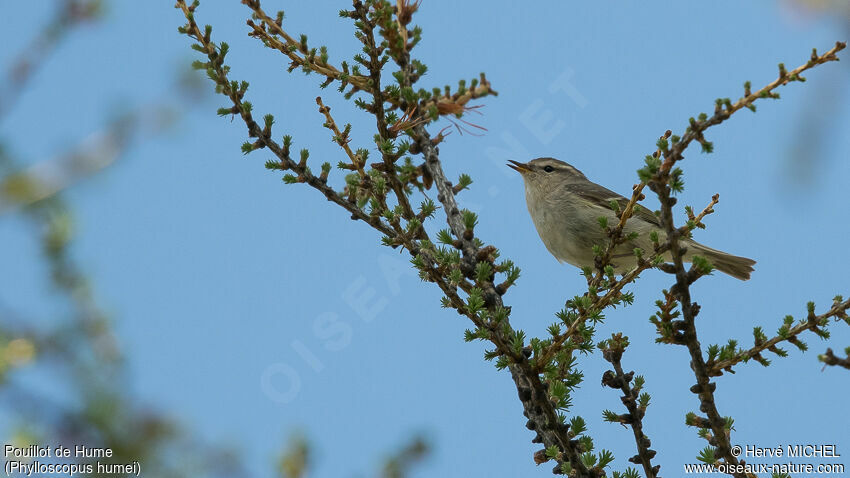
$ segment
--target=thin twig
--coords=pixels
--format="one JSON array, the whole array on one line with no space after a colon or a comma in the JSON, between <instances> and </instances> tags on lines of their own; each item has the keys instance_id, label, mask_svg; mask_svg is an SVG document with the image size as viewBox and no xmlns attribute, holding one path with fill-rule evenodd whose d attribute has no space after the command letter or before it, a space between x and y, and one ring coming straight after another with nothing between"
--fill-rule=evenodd
<instances>
[{"instance_id":1,"label":"thin twig","mask_svg":"<svg viewBox=\"0 0 850 478\"><path fill-rule=\"evenodd\" d=\"M356 155L351 149L349 145L350 139L347 134L340 131L330 112L330 107L324 105L321 97L317 97L316 101L319 106L319 111L325 116L326 120L324 126L329 129L334 133L333 139L345 152L352 164L356 169L361 178L366 176L363 166L364 161Z\"/></svg>"},{"instance_id":2,"label":"thin twig","mask_svg":"<svg viewBox=\"0 0 850 478\"><path fill-rule=\"evenodd\" d=\"M850 355L842 358L835 356L831 348L827 348L826 352L818 357L819 359L827 365L832 366L839 366L850 370Z\"/></svg>"},{"instance_id":3,"label":"thin twig","mask_svg":"<svg viewBox=\"0 0 850 478\"><path fill-rule=\"evenodd\" d=\"M782 336L776 336L749 349L735 354L733 358L714 362L710 361L706 364L709 368L709 375L716 376L722 375L723 371L731 372L734 365L741 362L757 357L766 350L772 349L782 342L786 342L793 343L798 342L797 337L807 331L815 331L826 322L829 318L846 316L846 312L850 309L850 299L840 302L834 302L830 309L825 313L818 315L811 314L797 325L791 328Z\"/></svg>"}]
</instances>

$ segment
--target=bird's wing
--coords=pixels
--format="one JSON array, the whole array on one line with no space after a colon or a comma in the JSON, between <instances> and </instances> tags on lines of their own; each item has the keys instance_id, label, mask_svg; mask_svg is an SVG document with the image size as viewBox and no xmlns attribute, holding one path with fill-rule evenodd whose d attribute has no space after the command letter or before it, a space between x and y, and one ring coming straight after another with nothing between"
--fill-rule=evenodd
<instances>
[{"instance_id":1,"label":"bird's wing","mask_svg":"<svg viewBox=\"0 0 850 478\"><path fill-rule=\"evenodd\" d=\"M590 202L606 209L612 209L610 204L612 200L617 202L621 210L625 208L629 200L618 194L598 184L588 181L587 183L570 185L570 189L584 199ZM659 227L661 226L659 218L642 206L639 210L634 212L633 216Z\"/></svg>"}]
</instances>

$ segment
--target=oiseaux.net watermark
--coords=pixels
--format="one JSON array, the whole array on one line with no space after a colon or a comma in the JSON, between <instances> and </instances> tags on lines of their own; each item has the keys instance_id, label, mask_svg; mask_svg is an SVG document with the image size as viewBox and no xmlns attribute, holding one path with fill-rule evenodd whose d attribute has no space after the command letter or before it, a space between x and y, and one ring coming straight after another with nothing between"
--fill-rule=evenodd
<instances>
[{"instance_id":1,"label":"oiseaux.net watermark","mask_svg":"<svg viewBox=\"0 0 850 478\"><path fill-rule=\"evenodd\" d=\"M320 374L325 368L324 354L340 352L351 345L355 329L360 324L368 324L375 320L390 303L390 297L398 296L401 292L401 280L403 276L417 277L415 271L401 255L383 254L377 256L375 266L370 269L374 272L378 272L383 280L378 289L388 291L388 294L380 293L365 274L360 274L341 292L340 296L347 310L343 315L353 315L360 320L349 320L332 310L326 310L318 314L312 322L312 337L293 338L289 344L300 360L292 362L274 362L265 367L260 377L260 388L268 399L279 404L288 404L295 400L300 393L305 375L305 368L311 370L313 374Z\"/></svg>"},{"instance_id":2,"label":"oiseaux.net watermark","mask_svg":"<svg viewBox=\"0 0 850 478\"><path fill-rule=\"evenodd\" d=\"M744 445L734 445L730 451L733 456L740 459L740 463L684 463L684 470L686 474L753 474L760 475L764 474L797 476L814 475L837 475L844 476L847 468L844 463L840 462L841 455L836 444L790 444L765 447L750 444Z\"/></svg>"}]
</instances>

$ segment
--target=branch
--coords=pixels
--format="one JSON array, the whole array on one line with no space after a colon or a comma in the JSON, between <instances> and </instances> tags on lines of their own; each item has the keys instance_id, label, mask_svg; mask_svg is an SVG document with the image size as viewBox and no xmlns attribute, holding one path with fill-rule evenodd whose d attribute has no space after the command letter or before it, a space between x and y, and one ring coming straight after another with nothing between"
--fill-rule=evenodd
<instances>
[{"instance_id":1,"label":"branch","mask_svg":"<svg viewBox=\"0 0 850 478\"><path fill-rule=\"evenodd\" d=\"M566 342L575 336L579 329L592 317L613 304L616 299L621 296L622 289L627 285L635 281L642 272L652 267L655 261L640 259L636 267L625 274L609 288L603 296L592 296L590 307L579 307L577 316L569 325L565 332L554 336L550 345L544 348L542 352L535 357L535 363L540 371L559 353L564 350ZM665 252L660 249L656 257Z\"/></svg>"},{"instance_id":2,"label":"branch","mask_svg":"<svg viewBox=\"0 0 850 478\"><path fill-rule=\"evenodd\" d=\"M350 68L344 61L339 69L327 61L327 53L323 50L317 55L317 49L308 47L306 35L302 35L299 42L282 28L283 13L279 12L277 18L273 19L261 8L259 0L242 0L249 7L260 24L256 24L251 20L246 21L252 32L248 35L262 40L263 44L284 54L291 60L289 71L299 67L307 73L314 71L326 77L323 87L334 81L340 81L340 92L350 84L353 88L346 93L347 98L359 91L374 92L376 85L368 75L361 75L356 65ZM471 100L498 94L490 85L483 72L470 88L460 88L454 93L447 91L443 94L436 94L419 102L418 109L429 114L425 117L430 121L442 116L462 113L466 104ZM397 93L392 95L390 89L384 89L383 99L394 107L404 109L403 105L409 103ZM358 1L353 11L342 11L340 15L355 17L359 15L362 22L362 11L358 14ZM398 29L403 32L403 41L406 46L404 53L409 56L408 50L413 47L408 44L406 29L402 27ZM411 72L415 79L424 74L423 70ZM359 31L365 36L371 35L372 29ZM383 59L378 67L383 67ZM377 71L370 67L370 72Z\"/></svg>"},{"instance_id":3,"label":"branch","mask_svg":"<svg viewBox=\"0 0 850 478\"><path fill-rule=\"evenodd\" d=\"M621 208L619 204L612 204L619 217L618 225L606 231L610 241L604 252L600 257L596 265L596 274L593 276L588 275L588 286L594 288L599 286L605 278L605 267L611 263L615 249L628 240L624 234L625 226L634 213L639 201L646 199L643 190L646 185L646 181L641 181L640 183L633 186L633 194L625 206ZM659 141L665 140L671 136L672 132L668 130L660 137ZM658 159L662 152L660 147L650 157Z\"/></svg>"},{"instance_id":4,"label":"branch","mask_svg":"<svg viewBox=\"0 0 850 478\"><path fill-rule=\"evenodd\" d=\"M384 210L391 218L389 224L376 215L367 215L357 204L353 197L345 198L326 184L327 176L324 170L320 178L312 174L306 163L306 150L302 152L301 160L297 162L292 159L289 152L291 138L285 136L282 146L271 139L271 128L274 121L270 114L264 117L265 126L261 127L252 117L252 104L242 100L248 86L246 82L238 83L228 78L229 68L223 62L229 48L223 42L219 48L210 41L211 27L206 27L203 32L194 20L194 10L198 4L187 5L184 0L177 0L176 8L181 9L187 21L180 31L196 41L195 49L206 55L209 61L195 64L200 68L206 69L208 75L216 84L218 91L229 99L232 107L219 109L219 114L238 114L246 125L250 137L257 138L255 142L243 144L243 152L247 153L257 149L268 148L280 161L267 162L266 166L270 169L294 171L298 176L290 178L289 182L305 183L318 190L329 200L343 207L352 214L352 218L362 220L385 235L385 243L404 245L413 256L425 279L435 282L446 295L449 304L461 313L467 316L480 328L496 331L491 339L501 355L521 358L521 353L510 346L494 323L488 323L458 295L457 290L445 277L445 264L439 264L434 247L420 247L408 232L401 229L398 216L391 213L383 202ZM391 167L381 172L392 185L409 226L419 220L406 202L406 193L395 172L395 167L390 161ZM474 256L466 262L472 268L465 271L467 276L473 276L475 265L482 261L492 261L489 255L478 257L482 251L472 240L472 230L469 226L466 252L473 251ZM377 191L376 185L367 173L358 186L374 197L386 200ZM490 301L490 310L495 315L504 309L499 301L498 305ZM481 282L486 285L488 297L492 297L495 287L490 280ZM389 134L385 123L379 122L379 134L384 138ZM545 394L536 399L551 407ZM379 75L370 70L372 80L379 80ZM448 181L441 174L440 189ZM323 114L329 115L329 111L322 105ZM542 384L538 381L536 389L543 390ZM505 321L504 326L511 331L509 324ZM377 90L372 92L377 96L381 93ZM430 244L427 238L422 242ZM364 9L361 14L369 13ZM557 418L552 410L552 417ZM371 46L376 48L373 40Z\"/></svg>"},{"instance_id":5,"label":"branch","mask_svg":"<svg viewBox=\"0 0 850 478\"><path fill-rule=\"evenodd\" d=\"M496 347L484 357L497 360L497 368L509 368L528 421L527 427L537 433L533 441L547 447L534 454L538 464L553 459L558 462L554 472L581 477L603 477L609 454L601 453L597 466L589 437L581 436L586 427L578 416L568 425L560 411L568 408L569 373L575 374L572 363L573 338L582 335L581 351L593 334L584 321L601 319L601 309L631 300L631 294L621 292L643 270L656 266L674 274L682 281L672 291L681 300L691 326L699 306L690 303L687 287L702 274L698 269L685 274L678 239L687 230L673 229L669 180L677 181L678 173L670 168L693 139L706 144L701 132L714 122L719 123L740 107L729 102L711 120L701 117L684 140L667 133L658 142L658 151L646 161L653 171L642 176L611 235L612 242L628 240L621 235L626 220L632 215L646 184L663 197L664 228L668 230L666 242L655 241L654 255L649 260L639 257L637 267L617 280L602 259L597 275L589 281L588 293L576 299L566 335L553 332L554 341L533 340L525 347L525 333L510 326L510 311L501 298L520 272L508 260L497 265L498 250L475 237L476 214L460 208L454 195L471 181L462 176L457 188L445 176L437 147L443 135L432 138L424 126L443 115L464 113L468 100L495 93L483 75L468 86L461 80L456 91L414 89L414 85L427 69L409 54L419 39L419 29L406 27L419 2L400 0L395 3L353 0L353 9L339 14L354 19L357 39L364 45L363 54L355 55L355 67L329 65L326 49L309 48L305 35L299 41L282 30L282 12L273 20L261 9L259 0L243 0L259 23L249 21L250 35L287 56L296 68L326 76L322 87L339 80L343 89L351 84L346 99L358 92L369 94L371 102L357 97L355 105L375 116L377 133L374 139L382 161L366 167L367 150L352 151L348 144L348 125L341 130L321 99L316 99L326 124L350 162L339 166L357 172L346 177L347 188L340 194L327 186L329 163L323 164L321 176L315 177L307 166L307 150L297 162L290 157L291 138L285 136L282 145L271 139L272 116L266 114L263 127L254 120L250 103L242 99L249 85L228 80L229 68L223 64L228 45L218 47L210 42L210 27L200 30L192 17L197 3L188 6L181 0L176 3L189 22L180 30L198 43L192 46L206 55L208 61L199 63L232 106L218 110L221 115L240 115L254 141L242 145L245 153L267 147L278 159L265 164L270 169L295 172L283 177L286 182L306 183L334 202L384 234L384 245L407 248L422 279L436 283L445 295L442 304L469 318L476 328L467 332L467 340L488 340ZM437 239L451 248L436 246L430 239L422 223L437 207L427 197L417 214L407 198L415 191L434 184L450 230L440 232ZM397 84L382 85L382 70L391 58L401 69L393 74ZM699 390L710 387L704 369L698 377ZM675 265L665 266L659 262L666 252L672 253ZM404 154L423 155L424 163L416 166ZM815 63L835 60L833 53L812 59ZM784 81L803 81L796 69ZM495 274L507 274L506 282L496 285ZM717 448L728 455L728 437ZM710 212L711 205L694 221L695 225ZM708 415L713 427L718 415L715 410ZM395 141L402 132L413 142ZM388 192L393 192L395 204L390 204ZM359 74L359 65L368 70L368 74ZM667 138L673 139L673 150L668 147ZM379 42L374 30L378 29L382 38ZM693 335L685 330L686 342Z\"/></svg>"},{"instance_id":6,"label":"branch","mask_svg":"<svg viewBox=\"0 0 850 478\"><path fill-rule=\"evenodd\" d=\"M722 375L723 371L732 372L732 368L735 364L753 359L764 361L760 354L766 350L770 350L780 355L784 355L784 351L777 349L777 345L783 342L789 342L804 350L806 346L798 338L803 332L810 331L822 336L827 333L819 328L828 324L828 320L833 317L847 321L848 319L847 312L850 307L850 299L841 302L839 295L833 303L830 309L821 315L814 315L814 304L811 303L808 317L795 326L790 327L793 320L790 316L786 318L786 322L780 330L778 335L768 340L758 337L760 333L756 332L757 344L748 350L738 352L732 357L715 362L711 356L706 364L709 368L709 374L713 376Z\"/></svg>"},{"instance_id":7,"label":"branch","mask_svg":"<svg viewBox=\"0 0 850 478\"><path fill-rule=\"evenodd\" d=\"M695 228L703 228L705 227L702 221L704 217L715 212L713 208L719 201L719 193L712 196L710 203L697 215L694 216L692 208L686 206L686 211L688 218L688 223L685 227L686 229L682 231L684 235L686 230L691 230Z\"/></svg>"},{"instance_id":8,"label":"branch","mask_svg":"<svg viewBox=\"0 0 850 478\"><path fill-rule=\"evenodd\" d=\"M548 386L541 381L538 371L530 364L525 353L518 353L515 346L507 355L510 359L507 366L514 381L528 421L526 426L537 434L533 442L543 444L548 449L557 450L554 457L558 464L553 472L560 473L562 464L568 463L578 477L599 476L604 473L601 469L588 469L581 460L582 450L569 431L569 426L562 423L549 395ZM467 274L475 271L481 248L476 244L472 228L459 209L452 184L447 178L441 166L438 148L423 125L412 127L411 136L415 140L416 149L425 157L425 165L438 190L437 198L446 213L446 220L456 240L455 247L462 252L464 264ZM484 303L493 315L505 309L501 298L505 288L498 288L491 279L475 283L482 291ZM506 315L498 327L492 327L490 338L501 352L500 345L508 339L504 336L513 332ZM404 74L405 87L412 85L412 63L409 59L409 54L406 50L397 61ZM535 456L539 464L550 458L539 452Z\"/></svg>"},{"instance_id":9,"label":"branch","mask_svg":"<svg viewBox=\"0 0 850 478\"><path fill-rule=\"evenodd\" d=\"M350 74L347 65L341 70L327 62L327 53L322 53L316 59L316 48L310 49L307 44L307 37L303 34L299 42L282 29L283 12L279 12L276 19L270 18L261 7L259 0L243 0L242 2L254 12L254 16L261 24L256 24L250 19L245 23L253 29L249 36L260 39L265 46L279 51L285 55L292 61L289 70L300 67L306 72L314 71L326 77L328 82L335 81L341 81L343 90L350 83L355 90L369 90L369 77L357 74ZM276 37L282 37L282 42Z\"/></svg>"},{"instance_id":10,"label":"branch","mask_svg":"<svg viewBox=\"0 0 850 478\"><path fill-rule=\"evenodd\" d=\"M827 365L834 366L839 366L850 370L850 348L844 350L846 355L843 359L835 356L831 348L827 348L825 354L819 355L818 358Z\"/></svg>"},{"instance_id":11,"label":"branch","mask_svg":"<svg viewBox=\"0 0 850 478\"><path fill-rule=\"evenodd\" d=\"M19 53L9 70L7 91L0 95L0 119L12 108L31 77L41 64L62 42L71 29L84 22L96 19L102 11L97 0L65 0L60 8L56 9L55 16L31 42L29 46Z\"/></svg>"},{"instance_id":12,"label":"branch","mask_svg":"<svg viewBox=\"0 0 850 478\"><path fill-rule=\"evenodd\" d=\"M755 110L755 103L758 99L765 98L779 99L779 94L773 90L795 81L802 82L807 80L800 74L818 65L833 61L840 61L836 54L847 46L845 42L836 42L835 46L827 52L821 55L817 55L817 50L813 49L810 60L789 72L786 71L784 64L779 63L779 75L777 79L755 92L751 92L750 82L745 82L745 95L733 104L728 98L715 100L715 113L709 119L702 113L698 120L690 119L690 125L681 139L674 137L670 151L665 151L665 169L669 171L674 162L681 160L684 150L695 140L701 143L704 152L711 152L714 146L704 138L703 133L708 128L723 122L736 112L744 108Z\"/></svg>"},{"instance_id":13,"label":"branch","mask_svg":"<svg viewBox=\"0 0 850 478\"><path fill-rule=\"evenodd\" d=\"M424 438L417 436L413 437L391 456L386 459L380 474L381 478L403 478L409 475L410 469L423 460L431 453L431 446Z\"/></svg>"},{"instance_id":14,"label":"branch","mask_svg":"<svg viewBox=\"0 0 850 478\"><path fill-rule=\"evenodd\" d=\"M637 266L617 280L614 280L613 269L609 268L615 249L629 239L624 233L625 225L634 213L638 202L644 199L643 190L647 183L643 181L634 185L631 199L623 206L616 204L612 205L619 218L618 224L612 228L605 228L610 241L604 251L597 256L595 276L585 270L588 281L588 291L584 297L591 300L589 307L580 307L576 318L568 324L566 332L554 335L551 344L543 350L535 360L539 370L546 366L554 357L564 349L568 339L572 338L588 319L624 299L623 288L636 280L643 271L661 264L663 255L668 249L668 245L656 244L653 256L649 260L638 257ZM672 132L668 130L659 140L665 140L671 136ZM662 153L660 148L650 156L657 159ZM605 292L601 297L597 292Z\"/></svg>"},{"instance_id":15,"label":"branch","mask_svg":"<svg viewBox=\"0 0 850 478\"><path fill-rule=\"evenodd\" d=\"M692 302L689 288L694 279L690 278L683 264L684 249L678 244L679 232L673 225L672 207L675 201L670 195L670 187L659 189L658 196L662 206L662 224L666 229L673 260L673 270L677 280L671 291L681 305L683 320L679 327L683 333L682 337L691 357L691 367L698 382L690 390L700 398L700 410L707 415L706 423L712 431L717 454L731 464L738 464L737 457L731 453L731 444L726 429L726 420L717 410L714 394L715 384L710 382L708 368L704 360L698 339L695 320L700 308L698 304ZM741 478L746 475L737 472L734 476Z\"/></svg>"},{"instance_id":16,"label":"branch","mask_svg":"<svg viewBox=\"0 0 850 478\"><path fill-rule=\"evenodd\" d=\"M511 362L508 367L524 409L524 414L528 420L526 427L538 434L532 442L544 444L547 448L555 447L565 456L556 459L559 465L566 461L577 473L578 477L600 476L591 472L580 459L582 451L569 432L569 427L561 423L557 412L550 399L547 386L540 380L539 373L529 362L525 354L511 353ZM446 212L446 220L454 235L468 267L474 268L475 260L479 251L472 234L467 232L467 228L459 211L452 185L443 172L436 147L424 127L420 125L413 129L414 137L426 161L426 165L439 192L438 199ZM494 310L504 307L500 296L492 280L481 285L485 302ZM504 324L510 331L508 319L504 318ZM498 328L494 333L494 338L499 336ZM537 460L548 461L544 457Z\"/></svg>"},{"instance_id":17,"label":"branch","mask_svg":"<svg viewBox=\"0 0 850 478\"><path fill-rule=\"evenodd\" d=\"M700 409L708 418L698 420L702 425L710 429L713 435L711 444L716 447L717 455L730 464L738 464L738 459L732 454L727 421L717 410L714 394L715 384L710 382L711 370L704 359L697 335L695 319L700 309L699 305L691 300L689 287L695 280L709 272L697 264L692 265L690 271L686 271L683 262L685 250L679 241L684 232L674 226L673 209L676 199L671 195L678 182L681 171L671 169L673 165L683 158L682 153L694 139L701 143L704 151L711 152L712 144L704 139L703 133L706 129L722 122L744 107L754 107L753 103L760 98L778 98L773 89L793 81L805 81L800 73L822 63L838 60L836 53L844 48L846 44L838 42L833 49L819 57L814 50L810 61L788 73L781 63L779 78L755 93L751 93L749 83L745 84L745 96L733 104L728 100L718 100L714 115L710 118L701 115L698 121L691 118L690 124L683 137L671 136L672 147L668 147L667 139L658 140L665 159L661 164L658 158L647 158L647 166L638 173L647 180L650 187L657 195L661 204L661 223L667 234L667 243L671 251L673 264L667 270L676 276L676 283L671 289L671 293L681 305L683 320L672 323L681 333L681 338L691 357L691 366L697 382L690 390L700 398ZM743 477L744 473L735 473L736 477Z\"/></svg>"},{"instance_id":18,"label":"branch","mask_svg":"<svg viewBox=\"0 0 850 478\"><path fill-rule=\"evenodd\" d=\"M657 454L655 450L650 449L651 441L644 433L642 420L648 407L650 398L648 394L640 394L644 381L640 376L634 378L635 386L631 385L635 372L624 373L621 362L622 356L628 344L628 338L618 334L614 334L611 339L603 341L600 345L604 359L613 365L614 371L606 371L602 378L602 384L611 388L622 390L621 401L628 410L628 414L620 415L607 411L603 413L607 421L628 425L632 429L638 454L628 459L630 462L641 465L647 478L658 478L660 465L652 465L651 459Z\"/></svg>"},{"instance_id":19,"label":"branch","mask_svg":"<svg viewBox=\"0 0 850 478\"><path fill-rule=\"evenodd\" d=\"M6 175L0 179L0 215L19 207L29 205L56 195L114 163L125 151L133 135L138 133L137 129L144 112L139 112L126 115L111 122L102 129L91 134L77 145L74 149L59 156L41 161L24 169Z\"/></svg>"},{"instance_id":20,"label":"branch","mask_svg":"<svg viewBox=\"0 0 850 478\"><path fill-rule=\"evenodd\" d=\"M363 158L356 155L350 148L349 143L351 140L349 136L350 124L346 125L345 132L340 131L330 112L330 107L324 105L321 97L317 97L316 101L319 106L319 112L325 116L326 120L324 126L334 133L333 138L334 142L338 144L344 151L351 162L352 167L357 171L361 178L367 176L363 167L365 162Z\"/></svg>"},{"instance_id":21,"label":"branch","mask_svg":"<svg viewBox=\"0 0 850 478\"><path fill-rule=\"evenodd\" d=\"M197 41L197 45L210 61L201 66L206 67L208 76L215 82L221 93L229 99L233 106L224 113L238 114L245 124L250 137L257 138L256 142L243 149L249 150L267 148L280 160L279 164L267 165L273 169L291 170L297 173L297 182L305 183L321 192L328 200L342 207L350 213L353 219L362 220L384 234L391 237L396 233L391 227L378 218L370 217L352 201L347 200L327 185L326 181L312 174L306 165L295 161L291 158L287 139L281 146L270 137L270 123L267 128L261 127L253 118L251 104L242 100L248 85L244 82L240 85L228 78L229 67L225 66L223 62L228 50L227 44L223 44L219 47L212 43L208 33L202 32L194 19L194 6L188 6L184 0L178 0L176 6L183 11L188 23L180 31Z\"/></svg>"}]
</instances>

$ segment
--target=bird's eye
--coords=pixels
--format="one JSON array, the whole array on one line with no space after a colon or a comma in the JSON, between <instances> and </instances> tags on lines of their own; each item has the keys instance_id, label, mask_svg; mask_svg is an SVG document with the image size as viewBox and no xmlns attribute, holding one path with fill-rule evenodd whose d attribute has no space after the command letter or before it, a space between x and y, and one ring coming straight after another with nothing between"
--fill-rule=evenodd
<instances>
[{"instance_id":1,"label":"bird's eye","mask_svg":"<svg viewBox=\"0 0 850 478\"><path fill-rule=\"evenodd\" d=\"M554 171L554 168L550 165L548 165L544 167L543 170L548 173Z\"/></svg>"}]
</instances>

